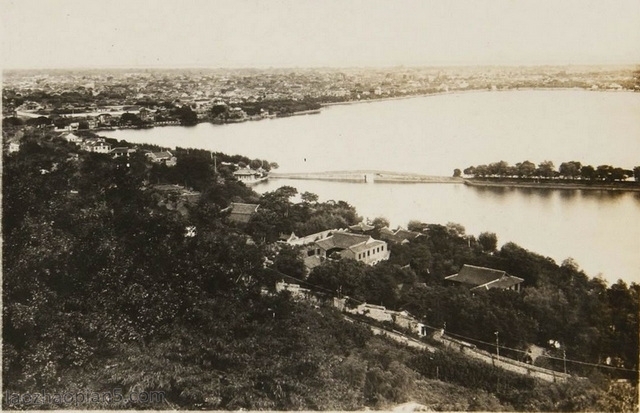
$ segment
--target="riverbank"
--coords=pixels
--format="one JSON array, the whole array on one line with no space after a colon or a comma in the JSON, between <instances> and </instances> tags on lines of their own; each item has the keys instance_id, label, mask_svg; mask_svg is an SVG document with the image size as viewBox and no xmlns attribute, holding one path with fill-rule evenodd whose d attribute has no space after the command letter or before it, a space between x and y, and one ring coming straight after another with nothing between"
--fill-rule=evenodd
<instances>
[{"instance_id":1,"label":"riverbank","mask_svg":"<svg viewBox=\"0 0 640 413\"><path fill-rule=\"evenodd\" d=\"M437 183L460 184L465 183L462 178L405 173L371 170L359 170L355 171L331 171L307 173L272 173L268 176L273 179L292 179L347 182L370 183Z\"/></svg>"},{"instance_id":2,"label":"riverbank","mask_svg":"<svg viewBox=\"0 0 640 413\"><path fill-rule=\"evenodd\" d=\"M489 180L463 179L465 185L480 187L526 188L539 189L568 190L588 190L611 191L621 191L640 192L640 182L597 183L563 182L555 180L546 182L525 182L514 180L505 181L503 180Z\"/></svg>"},{"instance_id":3,"label":"riverbank","mask_svg":"<svg viewBox=\"0 0 640 413\"><path fill-rule=\"evenodd\" d=\"M632 93L638 93L633 90L625 89L620 90L614 89L597 89L574 87L575 88L559 87L532 87L526 88L495 89L458 89L447 91L443 91L428 93L410 94L401 96L397 96L344 101L340 102L328 102L319 104L324 107L359 104L362 103L369 103L399 100L450 95L456 95L478 93L490 93L503 92L526 91L570 91L601 92Z\"/></svg>"}]
</instances>

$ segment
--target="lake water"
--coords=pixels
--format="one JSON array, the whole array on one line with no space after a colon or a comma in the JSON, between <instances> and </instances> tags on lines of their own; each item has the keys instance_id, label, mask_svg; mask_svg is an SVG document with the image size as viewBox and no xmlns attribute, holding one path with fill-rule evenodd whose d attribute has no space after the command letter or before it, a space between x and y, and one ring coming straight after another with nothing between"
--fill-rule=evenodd
<instances>
[{"instance_id":1,"label":"lake water","mask_svg":"<svg viewBox=\"0 0 640 413\"><path fill-rule=\"evenodd\" d=\"M279 162L281 172L373 169L449 176L453 169L504 160L512 164L528 159L536 163L550 159L557 167L562 161L575 160L594 165L609 164L630 169L640 163L640 94L570 90L566 91L525 91L466 93L327 107L319 114L226 125L201 124L191 128L175 127L104 132L108 136L133 142L207 149ZM254 188L259 192L272 190L284 184L319 194L321 200L342 199L356 206L360 214L367 217L385 216L395 225L405 225L411 218L433 223L459 222L466 227L468 233L476 235L482 231L496 232L500 244L511 240L528 249L553 258L558 262L572 256L591 277L601 273L608 280L640 281L640 195L636 193L610 193L598 191L566 191L478 188L447 184L361 184L273 179Z\"/></svg>"}]
</instances>

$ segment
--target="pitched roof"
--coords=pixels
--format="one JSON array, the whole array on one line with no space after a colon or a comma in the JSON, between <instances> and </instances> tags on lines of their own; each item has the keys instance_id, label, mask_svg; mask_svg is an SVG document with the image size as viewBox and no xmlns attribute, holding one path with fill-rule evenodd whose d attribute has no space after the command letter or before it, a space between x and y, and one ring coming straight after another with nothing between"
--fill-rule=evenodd
<instances>
[{"instance_id":1,"label":"pitched roof","mask_svg":"<svg viewBox=\"0 0 640 413\"><path fill-rule=\"evenodd\" d=\"M422 235L420 233L407 230L403 229L398 229L394 235L403 239L412 240L420 236Z\"/></svg>"},{"instance_id":2,"label":"pitched roof","mask_svg":"<svg viewBox=\"0 0 640 413\"><path fill-rule=\"evenodd\" d=\"M499 279L488 283L483 285L480 285L476 287L472 288L472 290L481 289L491 289L496 288L503 289L507 289L518 284L523 283L524 279L506 274L506 275Z\"/></svg>"},{"instance_id":3,"label":"pitched roof","mask_svg":"<svg viewBox=\"0 0 640 413\"><path fill-rule=\"evenodd\" d=\"M152 156L156 158L161 159L169 158L173 157L173 154L171 152L167 151L163 151L159 152L151 152L146 155Z\"/></svg>"},{"instance_id":4,"label":"pitched roof","mask_svg":"<svg viewBox=\"0 0 640 413\"><path fill-rule=\"evenodd\" d=\"M341 249L346 249L361 243L365 242L371 238L366 235L353 234L342 232L337 232L327 238L316 241L317 245L325 250L328 250L336 248Z\"/></svg>"},{"instance_id":5,"label":"pitched roof","mask_svg":"<svg viewBox=\"0 0 640 413\"><path fill-rule=\"evenodd\" d=\"M240 203L231 203L232 211L231 210L232 213L241 214L251 214L256 212L259 205L258 204Z\"/></svg>"},{"instance_id":6,"label":"pitched roof","mask_svg":"<svg viewBox=\"0 0 640 413\"><path fill-rule=\"evenodd\" d=\"M381 228L379 232L380 232L381 235L388 235L393 236L394 234L394 232L387 227L382 227L384 228Z\"/></svg>"},{"instance_id":7,"label":"pitched roof","mask_svg":"<svg viewBox=\"0 0 640 413\"><path fill-rule=\"evenodd\" d=\"M361 243L348 248L356 254L361 252L366 251L377 246L384 245L384 241L377 240L373 239L369 241Z\"/></svg>"},{"instance_id":8,"label":"pitched roof","mask_svg":"<svg viewBox=\"0 0 640 413\"><path fill-rule=\"evenodd\" d=\"M505 271L470 265L465 264L460 271L456 274L445 277L445 280L447 280L469 285L475 287L472 289L481 288L489 289L494 288L507 288L525 281L521 278L512 276L507 274Z\"/></svg>"},{"instance_id":9,"label":"pitched roof","mask_svg":"<svg viewBox=\"0 0 640 413\"><path fill-rule=\"evenodd\" d=\"M505 271L498 270L470 265L465 264L460 271L456 274L444 278L447 280L454 281L466 284L476 285L482 285L500 278L505 275Z\"/></svg>"},{"instance_id":10,"label":"pitched roof","mask_svg":"<svg viewBox=\"0 0 640 413\"><path fill-rule=\"evenodd\" d=\"M252 215L256 212L259 206L258 204L236 203L231 203L230 207L231 211L229 218L232 221L237 222L246 223L250 220Z\"/></svg>"},{"instance_id":11,"label":"pitched roof","mask_svg":"<svg viewBox=\"0 0 640 413\"><path fill-rule=\"evenodd\" d=\"M322 259L318 256L312 255L314 256L308 256L304 258L304 263L307 269L311 270L312 269L322 264Z\"/></svg>"},{"instance_id":12,"label":"pitched roof","mask_svg":"<svg viewBox=\"0 0 640 413\"><path fill-rule=\"evenodd\" d=\"M355 231L366 232L375 229L375 227L364 223L365 222L361 222L357 224L349 227L350 230Z\"/></svg>"},{"instance_id":13,"label":"pitched roof","mask_svg":"<svg viewBox=\"0 0 640 413\"><path fill-rule=\"evenodd\" d=\"M260 174L256 171L252 170L248 168L243 168L245 169L241 169L234 172L234 175L248 176L253 175L258 175Z\"/></svg>"}]
</instances>

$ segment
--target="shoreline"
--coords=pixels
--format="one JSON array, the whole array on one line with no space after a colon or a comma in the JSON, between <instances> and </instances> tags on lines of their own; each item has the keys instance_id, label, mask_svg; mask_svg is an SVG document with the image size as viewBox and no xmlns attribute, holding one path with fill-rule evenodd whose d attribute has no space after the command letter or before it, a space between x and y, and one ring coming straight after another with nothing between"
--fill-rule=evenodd
<instances>
[{"instance_id":1,"label":"shoreline","mask_svg":"<svg viewBox=\"0 0 640 413\"><path fill-rule=\"evenodd\" d=\"M591 190L608 191L631 192L640 192L640 184L633 186L632 185L628 186L617 184L609 184L597 183L591 184L581 183L541 182L502 182L478 181L471 179L463 179L464 185L479 187L519 188L541 189L562 190Z\"/></svg>"},{"instance_id":2,"label":"shoreline","mask_svg":"<svg viewBox=\"0 0 640 413\"><path fill-rule=\"evenodd\" d=\"M624 93L639 93L635 91L627 89L618 90L608 89L591 89L576 87L571 88L563 87L531 87L527 88L521 88L499 89L494 90L486 89L476 89L445 91L441 92L415 94L400 96L345 101L341 102L332 102L320 103L320 108L300 111L279 115L271 115L267 117L250 117L235 121L217 122L210 120L199 120L195 125L183 125L176 121L170 121L160 122L139 127L133 126L110 126L87 129L89 131L105 131L132 129L152 129L157 127L172 126L181 126L188 127L195 126L202 123L208 123L214 125L225 125L270 119L274 119L317 114L321 114L323 108L334 106L340 106L401 100L452 95L458 95L480 93L531 91L574 91L597 92ZM42 116L52 116L51 114L47 115L23 111L19 111L15 116L27 118L34 118ZM82 117L89 116L92 114L84 113L76 113L63 116Z\"/></svg>"},{"instance_id":3,"label":"shoreline","mask_svg":"<svg viewBox=\"0 0 640 413\"><path fill-rule=\"evenodd\" d=\"M630 93L639 93L635 91L627 89L618 90L608 89L591 89L576 87L571 88L567 87L532 87L528 88L516 88L491 90L487 89L479 89L457 90L442 92L416 94L401 96L354 100L339 102L320 103L322 107L326 107L344 105L350 105L364 103L370 103L386 101L403 100L415 98L431 97L447 95L457 95L477 93L504 92L531 91L574 91L597 92Z\"/></svg>"}]
</instances>

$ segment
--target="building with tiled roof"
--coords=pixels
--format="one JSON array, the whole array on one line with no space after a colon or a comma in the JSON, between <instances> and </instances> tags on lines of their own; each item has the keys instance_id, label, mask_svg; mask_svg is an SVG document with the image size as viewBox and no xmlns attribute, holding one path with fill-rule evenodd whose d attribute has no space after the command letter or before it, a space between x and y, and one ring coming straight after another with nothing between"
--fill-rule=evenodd
<instances>
[{"instance_id":1,"label":"building with tiled roof","mask_svg":"<svg viewBox=\"0 0 640 413\"><path fill-rule=\"evenodd\" d=\"M230 211L229 220L233 222L240 223L248 223L253 215L257 212L259 206L258 204L238 203L231 203L231 205L226 209Z\"/></svg>"},{"instance_id":2,"label":"building with tiled roof","mask_svg":"<svg viewBox=\"0 0 640 413\"><path fill-rule=\"evenodd\" d=\"M152 162L157 163L164 164L168 166L175 166L177 162L176 157L169 151L162 151L158 152L149 152L145 154Z\"/></svg>"},{"instance_id":3,"label":"building with tiled roof","mask_svg":"<svg viewBox=\"0 0 640 413\"><path fill-rule=\"evenodd\" d=\"M349 229L351 232L360 233L366 233L374 230L375 228L374 226L366 224L367 223L362 222L358 223L358 224L350 226Z\"/></svg>"},{"instance_id":4,"label":"building with tiled roof","mask_svg":"<svg viewBox=\"0 0 640 413\"><path fill-rule=\"evenodd\" d=\"M301 237L299 237L293 232L289 235L281 234L280 239L290 245L306 245L311 244L317 241L328 237L335 232L344 232L347 230L341 229L329 229L320 232Z\"/></svg>"},{"instance_id":5,"label":"building with tiled roof","mask_svg":"<svg viewBox=\"0 0 640 413\"><path fill-rule=\"evenodd\" d=\"M114 158L125 157L129 157L133 152L134 154L137 150L135 148L121 147L116 147L118 148L114 148L109 152Z\"/></svg>"},{"instance_id":6,"label":"building with tiled roof","mask_svg":"<svg viewBox=\"0 0 640 413\"><path fill-rule=\"evenodd\" d=\"M496 288L520 291L520 287L524 279L507 274L505 271L470 265L465 264L458 273L445 277L446 280L462 284L469 287L472 290L487 290Z\"/></svg>"},{"instance_id":7,"label":"building with tiled roof","mask_svg":"<svg viewBox=\"0 0 640 413\"><path fill-rule=\"evenodd\" d=\"M380 230L380 238L387 241L398 244L404 244L409 242L422 235L421 233L407 230L406 229L398 228L395 232L391 230L387 227L385 227Z\"/></svg>"},{"instance_id":8,"label":"building with tiled roof","mask_svg":"<svg viewBox=\"0 0 640 413\"><path fill-rule=\"evenodd\" d=\"M331 257L332 254L337 254L343 258L350 258L364 263L368 265L374 265L381 261L389 259L389 250L386 242L380 240L376 240L367 235L352 234L345 232L335 232L330 236L315 242L315 254L323 258Z\"/></svg>"},{"instance_id":9,"label":"building with tiled roof","mask_svg":"<svg viewBox=\"0 0 640 413\"><path fill-rule=\"evenodd\" d=\"M261 173L258 172L249 168L243 168L234 172L233 174L235 178L243 182L254 182L258 180L261 176Z\"/></svg>"}]
</instances>

